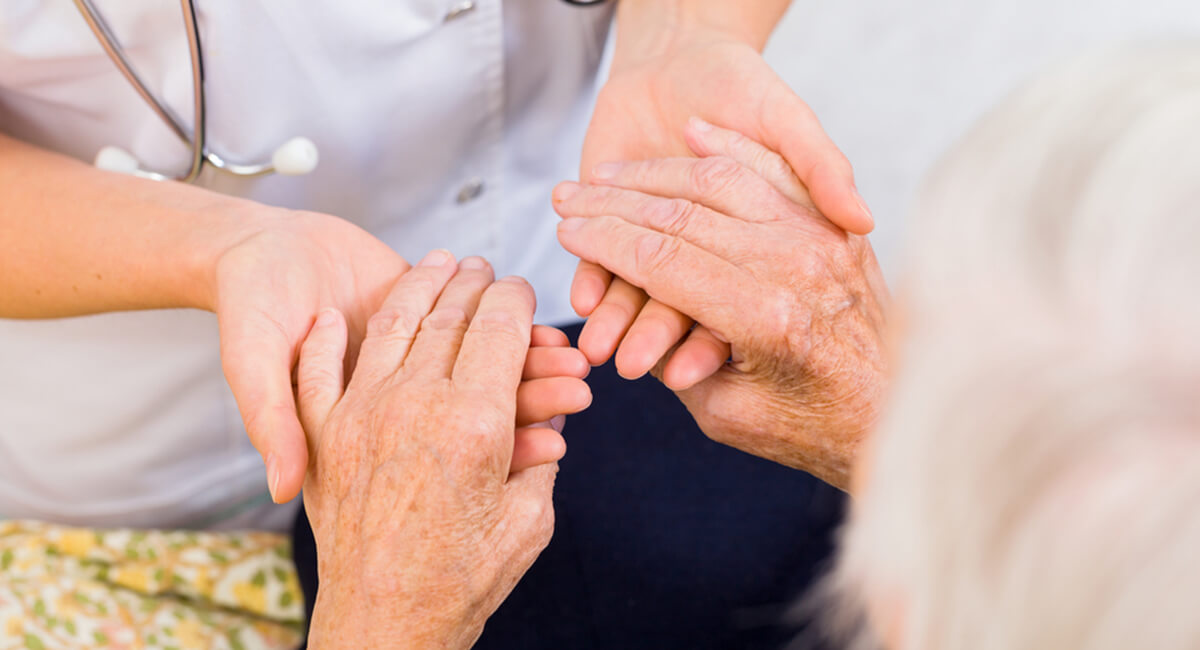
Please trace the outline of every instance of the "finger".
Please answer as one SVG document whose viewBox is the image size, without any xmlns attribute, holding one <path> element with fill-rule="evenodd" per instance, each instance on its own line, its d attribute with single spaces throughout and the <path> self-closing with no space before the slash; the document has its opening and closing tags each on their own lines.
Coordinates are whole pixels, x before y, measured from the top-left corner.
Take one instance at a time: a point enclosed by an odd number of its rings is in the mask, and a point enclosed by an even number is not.
<svg viewBox="0 0 1200 650">
<path fill-rule="evenodd" d="M 703 158 L 668 158 L 644 161 L 607 163 L 598 167 L 594 184 L 627 189 L 667 199 L 682 199 L 708 208 L 716 212 L 750 222 L 770 222 L 796 214 L 810 215 L 811 211 L 785 198 L 760 176 L 731 158 L 720 156 Z M 667 223 L 675 213 L 666 209 L 662 217 Z"/>
<path fill-rule="evenodd" d="M 508 421 L 515 417 L 517 391 L 528 350 L 536 301 L 532 288 L 522 278 L 508 277 L 493 284 L 483 293 L 468 330 L 463 338 L 460 352 L 453 368 L 452 379 L 456 385 L 477 390 L 496 399 L 494 405 L 506 411 Z"/>
<path fill-rule="evenodd" d="M 225 374 L 238 404 L 251 442 L 264 458 L 269 490 L 275 503 L 288 502 L 299 493 L 307 470 L 308 454 L 307 440 L 297 415 L 291 377 L 294 354 L 292 345 L 282 334 L 276 325 L 255 320 L 243 320 L 233 323 L 220 322 L 221 356 Z"/>
<path fill-rule="evenodd" d="M 632 224 L 617 217 L 599 217 L 590 219 L 574 218 L 559 222 L 558 233 L 560 243 L 571 253 L 604 266 L 615 274 L 644 289 L 656 300 L 674 308 L 708 327 L 724 339 L 731 340 L 744 328 L 747 315 L 754 314 L 762 318 L 776 318 L 779 305 L 770 302 L 771 294 L 763 292 L 747 271 L 686 241 Z"/>
<path fill-rule="evenodd" d="M 573 414 L 586 409 L 591 404 L 591 395 L 589 387 L 582 379 L 569 377 L 551 377 L 520 382 L 517 392 L 516 425 L 520 427 L 540 422 L 548 421 L 555 416 Z"/>
<path fill-rule="evenodd" d="M 612 275 L 606 270 L 599 266 L 586 261 L 581 261 L 578 266 L 572 282 L 570 299 L 572 307 L 580 317 L 587 318 L 601 302 L 612 280 Z"/>
<path fill-rule="evenodd" d="M 340 311 L 330 308 L 319 313 L 312 328 L 301 347 L 297 370 L 297 409 L 301 423 L 308 436 L 311 444 L 320 433 L 329 414 L 342 396 L 344 388 L 343 361 L 347 345 L 347 325 Z"/>
<path fill-rule="evenodd" d="M 522 379 L 526 380 L 555 377 L 573 377 L 582 379 L 588 375 L 590 368 L 586 358 L 578 349 L 567 347 L 531 347 L 528 352 L 523 370 Z"/>
<path fill-rule="evenodd" d="M 582 186 L 569 182 L 560 184 L 555 191 L 556 195 L 568 197 L 555 204 L 558 213 L 565 218 L 578 217 L 589 218 L 605 216 L 616 216 L 635 224 L 687 240 L 700 247 L 728 259 L 743 259 L 747 256 L 738 249 L 744 248 L 748 233 L 744 220 L 726 216 L 700 204 L 681 198 L 666 198 L 618 187 Z"/>
<path fill-rule="evenodd" d="M 595 308 L 580 332 L 578 348 L 592 365 L 602 365 L 611 357 L 630 326 L 648 299 L 644 291 L 619 278 L 614 278 L 602 302 Z"/>
<path fill-rule="evenodd" d="M 531 332 L 531 347 L 561 347 L 570 345 L 569 339 L 563 331 L 553 327 L 542 325 L 534 325 Z"/>
<path fill-rule="evenodd" d="M 809 192 L 818 210 L 839 227 L 856 234 L 868 234 L 874 227 L 873 217 L 856 188 L 853 170 L 849 162 L 825 131 L 811 109 L 785 85 L 780 84 L 763 102 L 762 133 L 746 133 L 782 155 Z"/>
<path fill-rule="evenodd" d="M 685 391 L 716 373 L 725 365 L 731 354 L 730 344 L 716 337 L 707 328 L 697 327 L 689 334 L 687 339 L 676 349 L 664 366 L 660 376 L 663 384 L 674 391 Z"/>
<path fill-rule="evenodd" d="M 566 452 L 566 443 L 561 434 L 553 429 L 544 427 L 526 427 L 517 430 L 515 434 L 512 460 L 510 467 L 510 476 L 521 471 L 544 464 L 556 462 L 564 457 Z"/>
<path fill-rule="evenodd" d="M 421 323 L 410 353 L 403 366 L 407 371 L 406 375 L 427 380 L 450 378 L 466 330 L 475 314 L 482 295 L 494 279 L 492 267 L 480 257 L 469 257 L 460 262 L 458 271 L 445 287 L 433 310 Z"/>
<path fill-rule="evenodd" d="M 649 372 L 669 351 L 688 335 L 694 323 L 693 319 L 664 304 L 652 300 L 646 304 L 622 341 L 616 355 L 615 363 L 619 374 L 626 379 L 637 379 Z"/>
<path fill-rule="evenodd" d="M 360 385 L 366 386 L 376 384 L 393 375 L 408 355 L 423 318 L 430 312 L 444 289 L 457 270 L 457 265 L 448 251 L 436 250 L 431 252 L 419 263 L 400 277 L 385 298 L 379 310 L 367 323 L 366 332 L 351 380 L 351 391 Z"/>
<path fill-rule="evenodd" d="M 785 197 L 792 201 L 816 209 L 808 192 L 785 159 L 779 154 L 738 132 L 717 127 L 693 116 L 685 129 L 685 139 L 694 153 L 699 157 L 722 156 L 730 158 L 759 175 Z"/>
</svg>

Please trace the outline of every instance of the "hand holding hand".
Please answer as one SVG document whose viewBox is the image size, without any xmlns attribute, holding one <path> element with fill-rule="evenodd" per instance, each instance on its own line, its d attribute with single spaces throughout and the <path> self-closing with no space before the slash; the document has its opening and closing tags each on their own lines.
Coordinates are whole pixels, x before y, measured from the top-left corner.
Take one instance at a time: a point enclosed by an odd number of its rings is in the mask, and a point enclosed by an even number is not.
<svg viewBox="0 0 1200 650">
<path fill-rule="evenodd" d="M 534 293 L 521 279 L 509 278 L 493 284 L 487 266 L 457 270 L 451 260 L 427 260 L 400 279 L 369 324 L 354 376 L 343 391 L 342 361 L 347 333 L 339 311 L 324 310 L 304 343 L 298 368 L 300 406 L 305 428 L 312 433 L 312 467 L 303 492 L 317 545 L 321 586 L 310 633 L 311 647 L 467 648 L 476 640 L 485 622 L 547 543 L 553 528 L 551 493 L 557 465 L 545 464 L 510 475 L 510 464 L 520 443 L 514 430 L 522 375 L 528 373 Z M 552 429 L 538 429 L 544 437 L 558 436 Z"/>
<path fill-rule="evenodd" d="M 400 256 L 369 233 L 346 221 L 326 214 L 269 210 L 254 232 L 223 252 L 215 266 L 213 305 L 219 320 L 222 364 L 239 406 L 251 441 L 264 457 L 270 491 L 276 502 L 287 502 L 299 493 L 309 459 L 305 435 L 297 416 L 291 375 L 303 341 L 321 310 L 332 308 L 344 314 L 349 333 L 346 366 L 352 369 L 368 318 L 377 311 L 388 290 L 410 266 Z"/>
<path fill-rule="evenodd" d="M 772 71 L 753 44 L 717 29 L 695 25 L 676 31 L 668 43 L 649 49 L 619 47 L 610 78 L 600 93 L 582 153 L 581 179 L 588 183 L 610 170 L 601 163 L 691 155 L 682 135 L 691 115 L 744 134 L 778 152 L 811 192 L 817 208 L 837 226 L 854 233 L 867 233 L 873 225 L 870 214 L 855 188 L 851 166 L 824 131 L 812 110 Z M 704 340 L 703 346 L 683 343 L 692 350 L 675 364 L 689 364 L 688 374 L 700 376 L 718 371 L 730 352 L 701 326 L 692 331 L 693 321 L 601 267 L 583 259 L 573 282 L 571 300 L 578 314 L 588 318 L 578 344 L 593 365 L 604 362 L 615 353 L 617 370 L 625 377 L 635 378 L 650 370 L 687 335 Z"/>
<path fill-rule="evenodd" d="M 786 160 L 750 139 L 696 120 L 687 128 L 688 143 L 703 159 L 675 158 L 610 166 L 594 185 L 562 184 L 554 193 L 558 211 L 567 219 L 560 224 L 559 239 L 569 251 L 645 289 L 652 298 L 695 319 L 707 332 L 697 329 L 661 369 L 662 380 L 681 397 L 708 436 L 741 449 L 806 471 L 845 489 L 857 446 L 876 418 L 887 373 L 882 334 L 886 289 L 867 239 L 848 234 L 816 212 Z M 732 347 L 732 361 L 710 377 L 696 371 L 695 357 L 710 357 L 726 343 Z"/>
<path fill-rule="evenodd" d="M 344 372 L 352 372 L 368 319 L 377 312 L 385 296 L 409 265 L 395 252 L 367 232 L 337 217 L 311 212 L 287 212 L 272 209 L 256 217 L 260 227 L 224 252 L 216 263 L 214 303 L 220 326 L 222 360 L 226 375 L 241 410 L 250 439 L 264 457 L 271 494 L 278 503 L 290 500 L 299 493 L 309 461 L 305 434 L 298 418 L 291 373 L 303 341 L 321 310 L 332 308 L 342 313 L 348 333 Z M 585 377 L 588 366 L 567 344 L 566 336 L 549 328 L 536 328 L 518 416 L 522 426 L 586 408 L 588 395 L 577 387 L 564 389 L 563 376 Z M 561 437 L 525 436 L 514 460 L 518 468 L 562 457 Z M 449 252 L 437 251 L 431 255 L 451 262 Z"/>
</svg>

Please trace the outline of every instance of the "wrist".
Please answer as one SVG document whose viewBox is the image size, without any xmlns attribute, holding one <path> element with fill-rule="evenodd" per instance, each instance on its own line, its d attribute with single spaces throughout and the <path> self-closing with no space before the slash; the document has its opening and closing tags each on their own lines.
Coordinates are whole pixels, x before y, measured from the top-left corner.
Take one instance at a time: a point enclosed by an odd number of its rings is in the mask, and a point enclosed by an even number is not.
<svg viewBox="0 0 1200 650">
<path fill-rule="evenodd" d="M 616 72 L 690 46 L 732 41 L 748 45 L 761 52 L 771 32 L 789 3 L 776 0 L 757 0 L 753 3 L 737 3 L 724 0 L 707 1 L 699 0 L 621 0 L 617 10 L 617 38 L 612 69 Z"/>
<path fill-rule="evenodd" d="M 218 268 L 225 255 L 258 234 L 274 227 L 284 211 L 247 200 L 214 194 L 209 200 L 187 208 L 183 217 L 198 225 L 189 231 L 180 249 L 187 252 L 183 266 L 184 270 L 181 291 L 186 307 L 216 311 L 218 290 Z"/>
<path fill-rule="evenodd" d="M 357 589 L 340 580 L 322 580 L 314 608 L 309 632 L 308 647 L 314 650 L 367 647 L 374 648 L 404 648 L 408 650 L 450 650 L 471 648 L 482 632 L 482 624 L 454 623 L 445 613 L 415 603 L 405 604 L 389 598 L 386 606 L 373 607 L 374 598 L 370 589 Z"/>
</svg>

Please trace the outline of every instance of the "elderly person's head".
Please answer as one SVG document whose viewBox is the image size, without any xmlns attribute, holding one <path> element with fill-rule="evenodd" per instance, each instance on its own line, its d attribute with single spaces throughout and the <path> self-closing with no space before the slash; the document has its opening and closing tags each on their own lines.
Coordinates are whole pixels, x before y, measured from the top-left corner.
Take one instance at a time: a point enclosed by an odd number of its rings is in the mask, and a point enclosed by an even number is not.
<svg viewBox="0 0 1200 650">
<path fill-rule="evenodd" d="M 851 613 L 859 615 L 862 647 L 919 650 L 1200 648 L 1200 499 L 1200 44 L 1130 50 L 1078 60 L 1041 78 L 994 111 L 936 170 L 915 212 L 912 260 L 900 294 L 897 374 L 887 416 L 871 446 L 835 581 Z"/>
</svg>

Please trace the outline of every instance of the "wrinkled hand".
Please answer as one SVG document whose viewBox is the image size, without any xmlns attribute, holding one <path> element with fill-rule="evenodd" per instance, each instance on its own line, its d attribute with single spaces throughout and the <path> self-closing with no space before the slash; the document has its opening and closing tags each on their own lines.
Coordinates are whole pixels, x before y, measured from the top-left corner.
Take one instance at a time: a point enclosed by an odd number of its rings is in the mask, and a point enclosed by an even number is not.
<svg viewBox="0 0 1200 650">
<path fill-rule="evenodd" d="M 696 373 L 696 363 L 682 346 L 661 369 L 661 379 L 679 395 L 706 434 L 713 439 L 809 472 L 845 490 L 856 449 L 876 418 L 886 378 L 883 335 L 886 288 L 867 239 L 848 234 L 815 211 L 787 161 L 750 139 L 696 120 L 685 131 L 690 145 L 703 159 L 676 158 L 618 165 L 596 185 L 562 184 L 555 192 L 559 212 L 568 218 L 560 224 L 559 239 L 566 249 L 645 289 L 655 299 L 695 319 L 709 333 L 695 344 L 716 349 L 728 341 L 733 360 L 711 376 Z"/>
<path fill-rule="evenodd" d="M 348 334 L 345 372 L 353 370 L 368 319 L 377 312 L 388 291 L 409 267 L 405 260 L 369 233 L 342 219 L 318 213 L 268 210 L 255 232 L 227 250 L 219 257 L 214 274 L 216 311 L 219 319 L 222 358 L 225 374 L 239 405 L 251 441 L 263 456 L 272 497 L 278 502 L 289 501 L 299 493 L 309 459 L 304 431 L 297 416 L 292 377 L 301 344 L 321 310 L 332 308 L 343 314 Z M 568 348 L 565 336 L 548 328 L 537 328 L 529 361 L 528 386 L 522 389 L 522 407 L 517 414 L 523 425 L 577 410 L 580 393 L 560 395 L 560 376 L 584 377 L 587 364 Z M 555 439 L 534 437 L 518 448 L 517 468 L 562 456 Z M 430 257 L 452 263 L 449 252 L 435 251 Z M 462 263 L 488 268 L 486 262 L 476 257 Z"/>
<path fill-rule="evenodd" d="M 681 135 L 689 117 L 698 116 L 717 125 L 741 132 L 779 152 L 812 194 L 816 207 L 836 224 L 851 232 L 866 233 L 873 227 L 870 214 L 856 190 L 850 164 L 825 133 L 812 110 L 772 71 L 754 47 L 720 32 L 700 29 L 675 37 L 669 46 L 649 56 L 615 60 L 610 78 L 600 93 L 583 149 L 581 179 L 587 183 L 612 170 L 601 163 L 691 155 Z M 691 374 L 704 375 L 717 371 L 728 357 L 728 348 L 713 343 L 713 337 L 702 326 L 692 331 L 693 321 L 598 266 L 582 260 L 573 283 L 571 297 L 574 309 L 588 320 L 580 336 L 579 347 L 594 365 L 616 354 L 616 367 L 624 377 L 635 378 L 647 372 L 690 332 L 692 341 L 684 340 Z"/>
<path fill-rule="evenodd" d="M 318 549 L 320 584 L 310 635 L 311 647 L 469 648 L 487 620 L 548 542 L 554 526 L 551 494 L 557 465 L 545 464 L 510 475 L 510 463 L 517 443 L 514 423 L 531 335 L 534 295 L 526 282 L 511 277 L 492 284 L 490 269 L 456 269 L 453 263 L 422 265 L 402 276 L 368 327 L 355 373 L 343 392 L 342 358 L 346 345 L 346 329 L 338 311 L 324 311 L 304 344 L 298 368 L 301 416 L 312 435 L 313 463 L 303 492 Z M 540 430 L 548 438 L 559 435 L 551 429 Z"/>
</svg>

